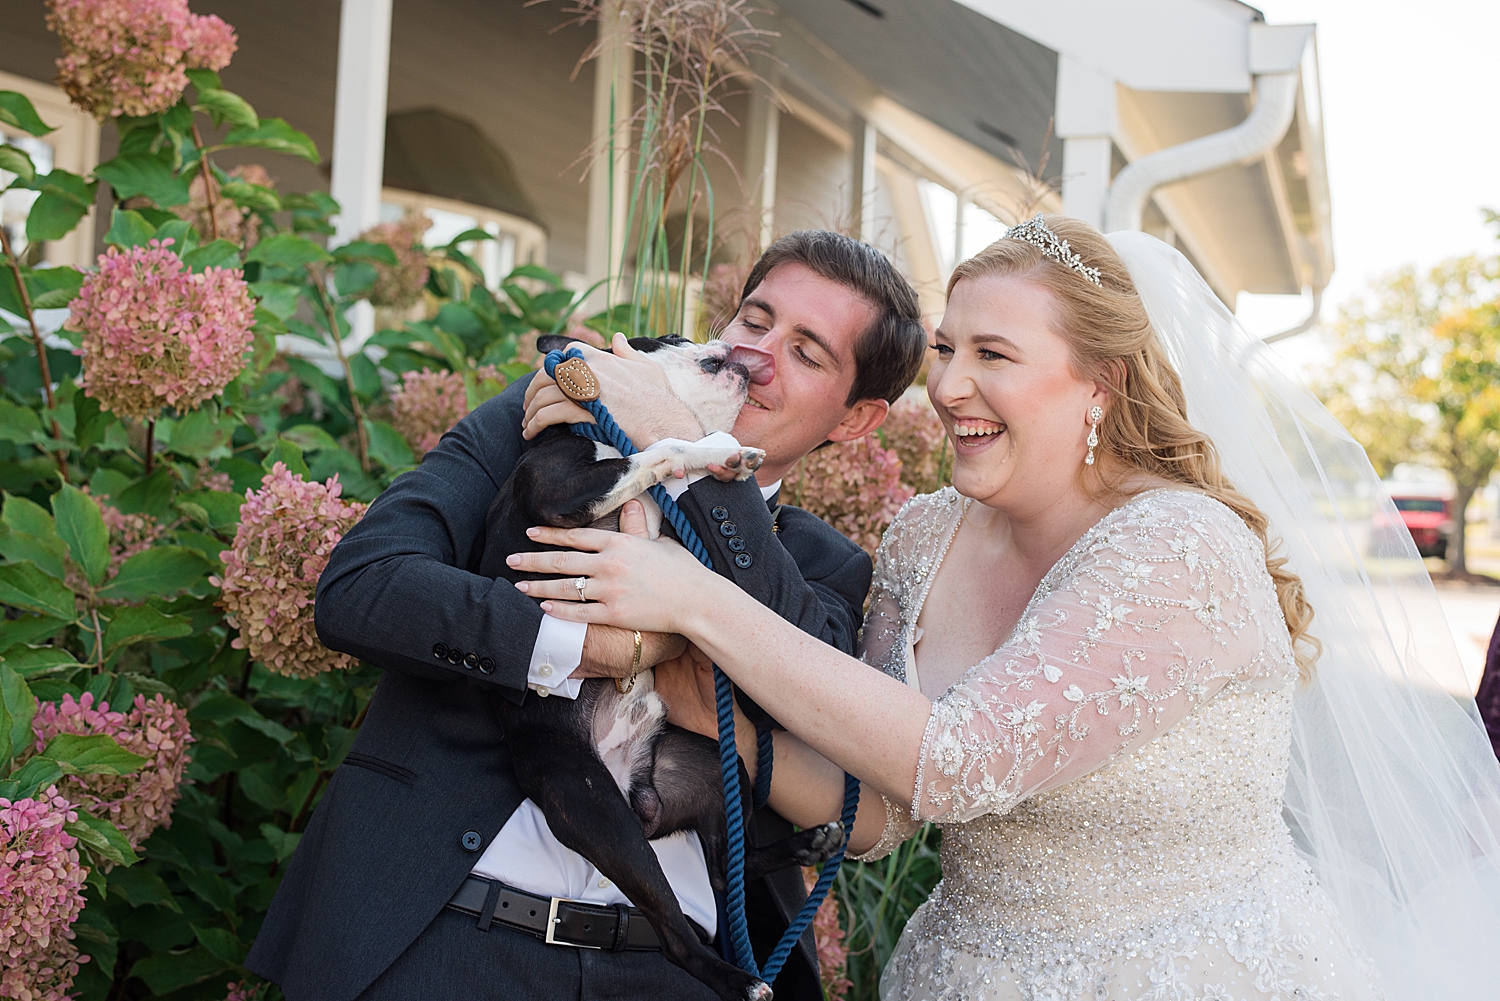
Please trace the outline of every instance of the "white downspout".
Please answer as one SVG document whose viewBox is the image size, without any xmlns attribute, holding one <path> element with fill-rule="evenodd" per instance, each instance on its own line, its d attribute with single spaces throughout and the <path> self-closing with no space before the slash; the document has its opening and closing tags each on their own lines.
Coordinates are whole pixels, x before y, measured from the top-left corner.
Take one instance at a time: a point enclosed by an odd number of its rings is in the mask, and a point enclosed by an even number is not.
<svg viewBox="0 0 1500 1001">
<path fill-rule="evenodd" d="M 1115 177 L 1109 194 L 1105 222 L 1105 232 L 1140 229 L 1145 207 L 1152 193 L 1159 187 L 1228 166 L 1254 161 L 1273 149 L 1284 137 L 1295 115 L 1298 78 L 1296 71 L 1256 75 L 1254 84 L 1255 106 L 1245 120 L 1232 128 L 1149 154 L 1130 164 Z"/>
</svg>

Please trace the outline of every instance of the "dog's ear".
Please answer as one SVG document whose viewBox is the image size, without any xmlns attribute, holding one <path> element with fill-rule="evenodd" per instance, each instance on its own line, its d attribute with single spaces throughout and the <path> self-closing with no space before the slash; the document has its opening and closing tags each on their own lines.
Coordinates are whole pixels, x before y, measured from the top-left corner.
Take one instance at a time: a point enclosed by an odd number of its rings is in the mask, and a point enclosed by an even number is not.
<svg viewBox="0 0 1500 1001">
<path fill-rule="evenodd" d="M 545 334 L 537 338 L 537 350 L 544 355 L 554 350 L 565 350 L 568 345 L 574 343 L 580 343 L 577 339 L 565 335 Z"/>
<path fill-rule="evenodd" d="M 649 353 L 667 347 L 686 345 L 693 343 L 685 338 L 675 335 L 667 335 L 659 337 L 638 337 L 629 339 L 629 344 L 635 349 L 643 353 Z"/>
</svg>

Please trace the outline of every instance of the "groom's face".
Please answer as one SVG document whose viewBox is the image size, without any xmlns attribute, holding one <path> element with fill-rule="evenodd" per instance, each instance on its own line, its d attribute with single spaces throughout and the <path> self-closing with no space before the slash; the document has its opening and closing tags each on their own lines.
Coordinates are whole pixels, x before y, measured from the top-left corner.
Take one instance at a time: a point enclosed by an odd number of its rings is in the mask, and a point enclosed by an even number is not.
<svg viewBox="0 0 1500 1001">
<path fill-rule="evenodd" d="M 795 463 L 825 440 L 850 440 L 869 432 L 885 414 L 882 406 L 870 425 L 869 400 L 852 408 L 845 404 L 855 377 L 854 345 L 876 319 L 875 307 L 858 294 L 796 262 L 777 265 L 743 301 L 735 317 L 719 337 L 732 344 L 752 345 L 775 357 L 775 374 L 768 384 L 751 386 L 748 398 L 733 431 L 742 444 L 763 448 L 768 454 L 756 477 L 764 486 L 781 478 Z"/>
</svg>

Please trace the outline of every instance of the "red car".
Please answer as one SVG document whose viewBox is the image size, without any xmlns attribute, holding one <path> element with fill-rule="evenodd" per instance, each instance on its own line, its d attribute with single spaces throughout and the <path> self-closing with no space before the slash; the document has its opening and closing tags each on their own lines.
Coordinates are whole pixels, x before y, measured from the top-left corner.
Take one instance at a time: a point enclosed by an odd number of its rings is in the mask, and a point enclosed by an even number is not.
<svg viewBox="0 0 1500 1001">
<path fill-rule="evenodd" d="M 1446 557 L 1450 538 L 1453 528 L 1451 505 L 1451 498 L 1441 496 L 1437 487 L 1429 490 L 1393 492 L 1392 500 L 1405 526 L 1410 533 L 1421 556 Z"/>
</svg>

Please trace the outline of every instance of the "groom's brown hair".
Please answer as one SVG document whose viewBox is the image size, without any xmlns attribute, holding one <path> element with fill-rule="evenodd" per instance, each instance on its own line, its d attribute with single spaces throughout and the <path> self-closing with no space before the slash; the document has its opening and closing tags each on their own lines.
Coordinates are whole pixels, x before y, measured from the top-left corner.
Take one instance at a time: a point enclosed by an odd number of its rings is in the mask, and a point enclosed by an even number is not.
<svg viewBox="0 0 1500 1001">
<path fill-rule="evenodd" d="M 740 298 L 745 300 L 777 266 L 796 262 L 824 278 L 850 289 L 868 302 L 875 310 L 875 320 L 854 343 L 855 376 L 845 406 L 876 398 L 894 403 L 916 378 L 928 343 L 915 290 L 880 251 L 865 243 L 832 231 L 806 230 L 791 233 L 773 242 L 751 269 Z"/>
</svg>

